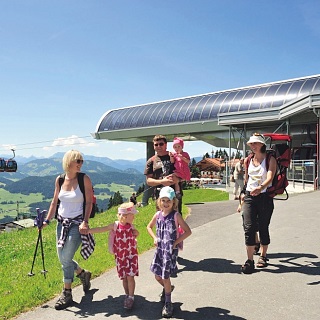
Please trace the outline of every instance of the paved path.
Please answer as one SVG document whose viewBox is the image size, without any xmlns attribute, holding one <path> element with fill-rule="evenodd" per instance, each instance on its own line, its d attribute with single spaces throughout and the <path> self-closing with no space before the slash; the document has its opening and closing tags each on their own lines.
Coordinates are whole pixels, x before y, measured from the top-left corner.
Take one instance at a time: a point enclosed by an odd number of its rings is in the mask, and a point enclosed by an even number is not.
<svg viewBox="0 0 320 320">
<path fill-rule="evenodd" d="M 193 232 L 192 236 L 185 241 L 185 250 L 180 254 L 178 277 L 171 280 L 176 287 L 172 295 L 174 306 L 174 319 L 206 320 L 210 319 L 287 320 L 320 320 L 320 305 L 319 301 L 320 291 L 320 210 L 319 191 L 309 193 L 291 195 L 289 201 L 275 201 L 275 209 L 270 228 L 272 242 L 269 250 L 270 266 L 266 269 L 257 271 L 251 275 L 240 274 L 240 265 L 246 260 L 243 236 L 241 216 L 235 213 L 237 202 L 232 200 L 216 203 L 190 205 L 191 214 L 188 220 Z M 153 256 L 153 249 L 140 256 L 140 275 L 136 281 L 135 308 L 129 312 L 123 309 L 122 283 L 117 277 L 115 270 L 111 270 L 92 281 L 92 290 L 84 297 L 81 287 L 74 288 L 73 293 L 75 302 L 73 306 L 63 311 L 54 310 L 55 299 L 33 311 L 20 315 L 16 320 L 52 319 L 56 320 L 91 319 L 161 319 L 162 306 L 159 300 L 160 288 L 148 268 Z"/>
</svg>

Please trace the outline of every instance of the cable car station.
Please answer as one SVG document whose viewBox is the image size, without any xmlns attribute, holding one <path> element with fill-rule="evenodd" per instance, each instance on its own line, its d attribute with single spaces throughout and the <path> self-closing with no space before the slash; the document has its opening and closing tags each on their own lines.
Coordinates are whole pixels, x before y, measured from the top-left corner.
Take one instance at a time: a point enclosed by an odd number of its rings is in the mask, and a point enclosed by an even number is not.
<svg viewBox="0 0 320 320">
<path fill-rule="evenodd" d="M 307 166 L 312 160 L 314 164 L 314 171 L 311 182 L 318 190 L 319 135 L 320 89 L 320 75 L 304 77 L 215 92 L 192 96 L 109 110 L 100 118 L 95 131 L 92 135 L 95 139 L 141 142 L 146 142 L 146 159 L 154 154 L 152 140 L 155 134 L 164 134 L 170 142 L 176 135 L 187 141 L 203 141 L 216 147 L 229 148 L 229 156 L 232 148 L 236 148 L 246 154 L 247 147 L 246 142 L 253 132 L 291 134 L 293 152 L 292 161 L 304 161 L 300 166 Z"/>
</svg>

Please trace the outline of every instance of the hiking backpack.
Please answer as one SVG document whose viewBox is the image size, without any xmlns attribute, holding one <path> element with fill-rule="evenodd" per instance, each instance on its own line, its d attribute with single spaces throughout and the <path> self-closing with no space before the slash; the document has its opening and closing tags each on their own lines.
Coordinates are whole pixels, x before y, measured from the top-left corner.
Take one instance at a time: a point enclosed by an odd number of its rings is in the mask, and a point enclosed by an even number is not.
<svg viewBox="0 0 320 320">
<path fill-rule="evenodd" d="M 108 249 L 110 254 L 115 254 L 114 247 L 114 242 L 116 234 L 116 230 L 118 226 L 118 222 L 117 220 L 114 224 L 113 230 L 109 231 L 108 242 Z"/>
<path fill-rule="evenodd" d="M 289 197 L 288 193 L 286 189 L 289 183 L 287 179 L 287 170 L 290 164 L 291 156 L 291 136 L 284 134 L 268 133 L 263 135 L 270 138 L 270 147 L 267 151 L 266 162 L 266 169 L 268 172 L 270 158 L 273 157 L 276 159 L 277 168 L 276 166 L 276 172 L 272 181 L 272 185 L 268 187 L 266 191 L 269 196 L 278 200 L 287 200 Z M 246 170 L 248 170 L 249 164 L 254 155 L 250 154 L 245 162 L 246 164 Z M 285 194 L 283 193 L 287 194 L 285 198 L 275 198 L 275 196 Z M 274 141 L 281 141 L 279 140 L 286 141 L 285 143 L 274 143 Z"/>
<path fill-rule="evenodd" d="M 83 217 L 85 213 L 85 196 L 84 177 L 85 173 L 79 172 L 77 175 L 78 182 L 80 190 L 82 193 L 84 198 L 83 209 Z M 90 214 L 90 218 L 92 218 L 95 216 L 96 210 L 96 198 L 93 193 L 92 206 L 91 212 Z M 65 173 L 59 175 L 59 184 L 60 190 L 65 178 Z M 58 209 L 60 204 L 60 200 L 58 199 L 57 207 L 56 209 L 55 218 L 57 218 L 58 214 Z"/>
</svg>

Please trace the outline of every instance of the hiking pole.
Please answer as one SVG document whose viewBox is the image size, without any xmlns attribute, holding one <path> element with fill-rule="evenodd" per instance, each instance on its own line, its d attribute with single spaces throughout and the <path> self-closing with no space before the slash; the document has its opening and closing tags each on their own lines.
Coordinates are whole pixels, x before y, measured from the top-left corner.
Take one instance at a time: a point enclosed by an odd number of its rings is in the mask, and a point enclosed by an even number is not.
<svg viewBox="0 0 320 320">
<path fill-rule="evenodd" d="M 45 270 L 44 257 L 43 245 L 42 236 L 42 229 L 44 218 L 47 212 L 46 210 L 43 210 L 41 213 L 39 208 L 37 208 L 37 216 L 34 222 L 34 225 L 38 227 L 38 237 L 36 246 L 34 254 L 33 261 L 32 265 L 31 270 L 28 274 L 28 276 L 34 276 L 33 269 L 39 244 L 40 242 L 42 260 L 43 270 L 41 271 L 44 275 L 45 279 L 46 277 L 47 270 Z"/>
</svg>

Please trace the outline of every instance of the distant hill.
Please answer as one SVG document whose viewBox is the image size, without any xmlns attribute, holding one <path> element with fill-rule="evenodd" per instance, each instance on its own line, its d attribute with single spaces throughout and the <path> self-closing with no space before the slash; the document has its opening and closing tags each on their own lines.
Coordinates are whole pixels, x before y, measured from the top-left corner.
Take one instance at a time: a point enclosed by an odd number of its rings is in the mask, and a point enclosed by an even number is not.
<svg viewBox="0 0 320 320">
<path fill-rule="evenodd" d="M 60 157 L 60 159 L 54 158 L 48 158 L 46 159 L 41 159 L 33 160 L 25 164 L 23 164 L 18 167 L 18 171 L 28 175 L 29 176 L 45 176 L 62 173 L 62 161 Z M 112 167 L 96 161 L 86 160 L 83 164 L 82 171 L 87 173 L 94 172 L 122 172 L 123 170 Z"/>
<path fill-rule="evenodd" d="M 89 155 L 85 155 L 85 162 L 88 160 L 99 162 L 105 165 L 122 170 L 131 169 L 135 169 L 140 172 L 143 173 L 146 160 L 145 159 L 131 160 L 127 160 L 119 159 L 113 160 L 107 157 L 98 157 Z M 60 162 L 60 170 L 61 168 L 61 161 L 63 157 L 64 153 L 58 152 L 48 158 L 25 157 L 18 156 L 18 155 L 14 158 L 18 164 L 18 171 L 21 172 L 20 167 L 28 163 L 32 162 L 36 160 L 46 160 L 51 159 L 51 160 L 55 159 Z M 0 158 L 10 159 L 12 155 L 0 155 Z"/>
<path fill-rule="evenodd" d="M 62 168 L 61 158 L 56 158 L 38 159 L 30 161 L 24 164 L 18 164 L 18 172 L 12 173 L 4 172 L 0 173 L 0 183 L 2 183 L 4 189 L 12 193 L 21 193 L 27 195 L 31 193 L 42 193 L 46 199 L 52 197 L 54 186 L 54 182 L 57 175 L 63 172 Z M 95 161 L 86 159 L 82 167 L 82 171 L 89 175 L 92 181 L 93 185 L 100 184 L 107 184 L 116 183 L 131 186 L 129 185 L 134 185 L 138 187 L 145 183 L 145 176 L 141 172 L 134 168 L 126 168 L 123 170 Z"/>
<path fill-rule="evenodd" d="M 85 161 L 84 163 L 89 160 L 99 162 L 111 167 L 113 167 L 122 170 L 131 169 L 135 169 L 143 173 L 146 161 L 145 159 L 131 160 L 127 160 L 119 159 L 113 160 L 107 157 L 99 157 L 88 155 L 84 155 L 84 159 Z M 54 155 L 49 158 L 62 159 L 64 153 L 55 153 Z"/>
<path fill-rule="evenodd" d="M 4 189 L 11 193 L 21 193 L 27 195 L 31 193 L 40 193 L 47 199 L 51 199 L 54 191 L 54 186 L 55 178 L 58 176 L 56 175 L 44 176 L 40 177 L 30 176 L 17 181 L 11 181 L 4 186 Z M 128 173 L 123 171 L 121 172 L 109 171 L 111 172 L 88 173 L 92 181 L 93 185 L 100 184 L 110 184 L 115 182 L 118 184 L 129 185 L 134 185 L 138 187 L 145 183 L 145 176 L 140 173 Z"/>
</svg>

